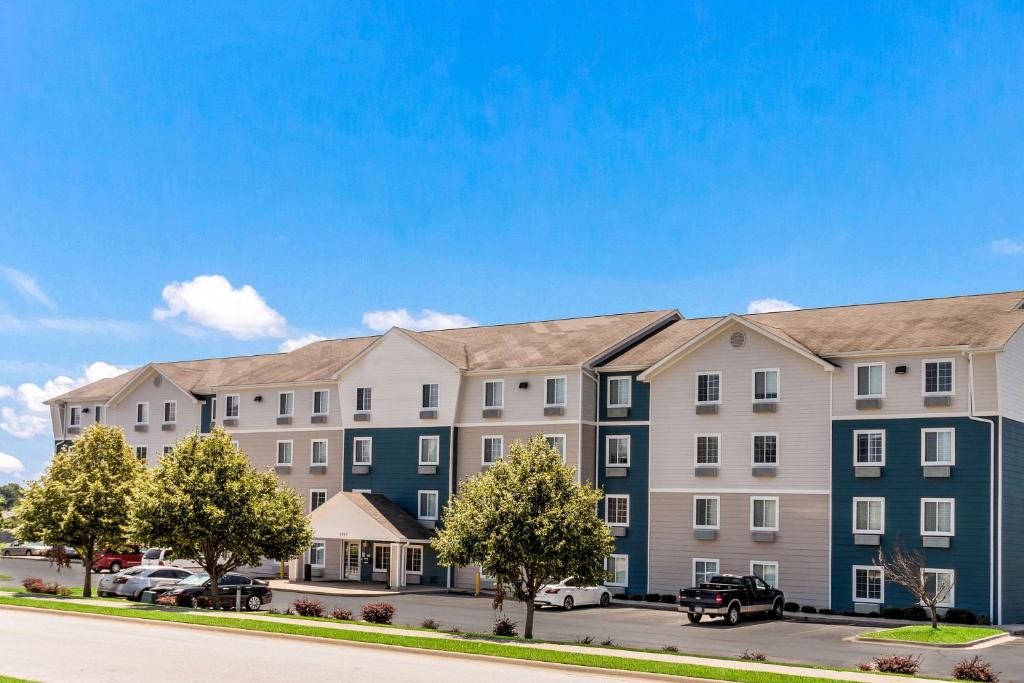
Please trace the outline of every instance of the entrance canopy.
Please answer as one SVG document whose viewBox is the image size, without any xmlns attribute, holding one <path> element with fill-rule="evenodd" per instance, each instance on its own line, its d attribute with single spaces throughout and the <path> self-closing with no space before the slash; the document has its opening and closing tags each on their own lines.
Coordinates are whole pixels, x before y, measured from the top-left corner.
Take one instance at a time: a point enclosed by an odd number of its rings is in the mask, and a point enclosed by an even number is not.
<svg viewBox="0 0 1024 683">
<path fill-rule="evenodd" d="M 311 513 L 310 522 L 315 538 L 324 539 L 336 538 L 360 539 L 394 543 L 409 542 L 428 543 L 432 533 L 415 518 L 384 495 L 346 492 L 339 492 Z"/>
</svg>

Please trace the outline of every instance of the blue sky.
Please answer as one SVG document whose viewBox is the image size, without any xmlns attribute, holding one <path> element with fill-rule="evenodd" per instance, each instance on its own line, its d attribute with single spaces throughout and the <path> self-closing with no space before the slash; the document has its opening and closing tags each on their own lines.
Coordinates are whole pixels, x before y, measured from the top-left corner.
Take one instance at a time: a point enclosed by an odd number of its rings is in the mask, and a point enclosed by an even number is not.
<svg viewBox="0 0 1024 683">
<path fill-rule="evenodd" d="M 108 4 L 11 2 L 0 7 L 0 479 L 36 476 L 50 453 L 49 427 L 40 432 L 37 400 L 49 390 L 109 371 L 154 360 L 275 351 L 287 338 L 360 334 L 386 324 L 490 323 L 672 306 L 690 317 L 746 310 L 752 301 L 768 298 L 815 306 L 1019 288 L 1024 251 L 1024 11 L 1016 3 L 778 3 L 768 8 L 742 3 L 326 3 L 297 8 L 291 3 L 135 3 L 116 9 Z M 447 314 L 419 321 L 423 309 Z"/>
</svg>

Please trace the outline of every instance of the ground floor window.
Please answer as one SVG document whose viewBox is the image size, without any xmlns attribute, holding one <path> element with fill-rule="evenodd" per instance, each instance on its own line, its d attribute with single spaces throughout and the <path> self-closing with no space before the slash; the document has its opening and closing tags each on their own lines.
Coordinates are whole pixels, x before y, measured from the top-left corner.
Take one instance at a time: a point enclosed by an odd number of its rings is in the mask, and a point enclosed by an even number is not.
<svg viewBox="0 0 1024 683">
<path fill-rule="evenodd" d="M 327 498 L 327 490 L 315 489 L 310 491 L 310 511 L 316 510 L 317 508 L 325 503 Z"/>
<path fill-rule="evenodd" d="M 939 597 L 938 606 L 943 607 L 955 607 L 954 592 L 955 588 L 955 574 L 953 570 L 943 569 L 924 569 L 923 574 L 927 594 Z"/>
<path fill-rule="evenodd" d="M 386 572 L 390 570 L 391 549 L 389 545 L 375 545 L 373 551 L 373 571 L 378 572 Z"/>
<path fill-rule="evenodd" d="M 774 588 L 778 588 L 779 566 L 777 562 L 752 561 L 750 566 L 752 575 L 760 577 L 765 583 Z"/>
<path fill-rule="evenodd" d="M 720 573 L 719 568 L 719 561 L 716 559 L 694 559 L 694 566 L 693 575 L 694 587 L 711 581 L 712 577 Z"/>
<path fill-rule="evenodd" d="M 606 581 L 606 585 L 615 586 L 622 586 L 624 587 L 628 585 L 628 556 L 624 555 L 610 555 L 606 560 L 605 566 L 610 578 Z"/>
<path fill-rule="evenodd" d="M 146 462 L 148 458 L 148 446 L 135 446 L 135 454 L 137 459 L 143 462 Z"/>
<path fill-rule="evenodd" d="M 324 541 L 313 541 L 311 546 L 309 555 L 310 559 L 310 565 L 313 567 L 322 568 L 325 566 L 326 544 Z"/>
<path fill-rule="evenodd" d="M 423 566 L 423 547 L 414 545 L 406 547 L 406 572 L 414 574 L 422 574 Z"/>
<path fill-rule="evenodd" d="M 883 571 L 880 567 L 855 566 L 853 570 L 854 576 L 854 601 L 880 603 L 884 602 Z"/>
</svg>

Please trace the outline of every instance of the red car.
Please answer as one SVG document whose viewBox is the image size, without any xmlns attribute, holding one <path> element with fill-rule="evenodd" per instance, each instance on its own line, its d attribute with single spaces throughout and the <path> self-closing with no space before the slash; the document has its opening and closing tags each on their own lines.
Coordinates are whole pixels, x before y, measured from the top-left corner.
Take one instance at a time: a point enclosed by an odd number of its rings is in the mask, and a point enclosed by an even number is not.
<svg viewBox="0 0 1024 683">
<path fill-rule="evenodd" d="M 99 571 L 108 570 L 112 573 L 117 573 L 124 569 L 141 565 L 142 559 L 142 551 L 137 547 L 132 547 L 123 551 L 119 551 L 109 548 L 105 548 L 96 555 L 93 565 L 93 570 L 99 572 Z"/>
</svg>

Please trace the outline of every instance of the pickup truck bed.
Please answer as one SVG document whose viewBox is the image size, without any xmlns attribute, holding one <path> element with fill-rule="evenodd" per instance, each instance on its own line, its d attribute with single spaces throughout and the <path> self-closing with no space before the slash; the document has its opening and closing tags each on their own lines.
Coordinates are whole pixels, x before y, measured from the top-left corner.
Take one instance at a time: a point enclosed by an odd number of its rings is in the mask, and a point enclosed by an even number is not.
<svg viewBox="0 0 1024 683">
<path fill-rule="evenodd" d="M 766 613 L 777 619 L 783 615 L 784 597 L 782 592 L 766 584 L 760 577 L 749 576 L 717 575 L 696 587 L 679 590 L 678 609 L 686 613 L 691 623 L 699 623 L 704 616 L 722 616 L 731 624 L 737 624 L 743 614 Z"/>
</svg>

